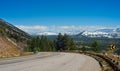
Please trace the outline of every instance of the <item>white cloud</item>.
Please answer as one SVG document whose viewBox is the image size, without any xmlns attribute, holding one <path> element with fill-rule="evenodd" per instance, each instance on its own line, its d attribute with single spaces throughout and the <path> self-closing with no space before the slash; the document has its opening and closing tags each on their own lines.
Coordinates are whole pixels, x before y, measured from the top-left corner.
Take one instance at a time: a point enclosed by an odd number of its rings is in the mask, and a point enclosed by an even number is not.
<svg viewBox="0 0 120 71">
<path fill-rule="evenodd" d="M 114 27 L 108 26 L 110 27 L 106 26 L 108 27 L 104 26 L 73 26 L 75 25 L 71 26 L 43 26 L 39 25 L 35 26 L 28 26 L 18 25 L 15 27 L 17 27 L 31 34 L 35 34 L 38 33 L 39 34 L 45 32 L 49 32 L 53 34 L 54 32 L 54 34 L 57 33 L 61 32 L 62 33 L 74 33 L 74 32 L 78 33 L 82 31 L 94 31 L 100 29 L 106 29 L 115 28 L 115 26 L 112 26 Z M 120 27 L 118 26 L 116 26 L 116 27 Z"/>
<path fill-rule="evenodd" d="M 49 28 L 45 26 L 25 26 L 21 25 L 19 26 L 15 26 L 21 29 L 34 30 L 47 30 Z"/>
<path fill-rule="evenodd" d="M 18 26 L 18 28 L 31 34 L 41 32 L 39 31 L 44 31 L 48 30 L 48 27 L 46 26 L 37 26 L 39 25 L 35 26 L 26 26 L 20 25 L 16 25 L 17 28 Z"/>
<path fill-rule="evenodd" d="M 57 35 L 57 33 L 51 32 L 41 32 L 37 33 L 37 35 Z"/>
</svg>

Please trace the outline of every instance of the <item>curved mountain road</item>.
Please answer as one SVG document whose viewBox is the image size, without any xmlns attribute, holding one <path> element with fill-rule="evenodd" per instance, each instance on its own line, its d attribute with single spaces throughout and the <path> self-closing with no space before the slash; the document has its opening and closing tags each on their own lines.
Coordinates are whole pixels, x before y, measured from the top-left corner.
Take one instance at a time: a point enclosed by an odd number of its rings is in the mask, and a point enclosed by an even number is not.
<svg viewBox="0 0 120 71">
<path fill-rule="evenodd" d="M 11 62 L 10 64 L 10 62 L 3 64 L 0 65 L 0 71 L 101 71 L 100 65 L 99 64 L 96 60 L 91 57 L 85 55 L 73 53 L 59 53 L 55 52 L 51 53 L 47 52 L 43 54 L 45 54 L 48 56 L 41 56 L 41 53 L 38 54 L 32 57 L 33 58 L 35 59 L 31 59 L 30 55 L 29 57 L 23 57 L 27 59 L 24 59 L 21 61 L 16 62 Z M 10 60 L 12 61 L 12 59 Z M 2 60 L 1 61 L 2 63 Z"/>
</svg>

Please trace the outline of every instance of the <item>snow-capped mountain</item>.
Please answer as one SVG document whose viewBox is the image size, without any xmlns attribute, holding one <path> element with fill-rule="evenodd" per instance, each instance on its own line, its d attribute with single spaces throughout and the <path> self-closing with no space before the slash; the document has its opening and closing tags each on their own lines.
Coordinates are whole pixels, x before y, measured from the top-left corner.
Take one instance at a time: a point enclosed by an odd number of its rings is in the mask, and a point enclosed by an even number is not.
<svg viewBox="0 0 120 71">
<path fill-rule="evenodd" d="M 83 36 L 92 37 L 111 37 L 107 35 L 109 34 L 104 32 L 99 32 L 95 31 L 94 33 L 94 31 L 92 32 L 86 31 L 82 33 Z"/>
<path fill-rule="evenodd" d="M 115 28 L 117 29 L 101 29 L 94 31 L 85 31 L 81 33 L 82 36 L 91 37 L 100 37 L 113 38 L 120 38 L 120 28 Z"/>
<path fill-rule="evenodd" d="M 120 28 L 116 28 L 114 29 L 102 29 L 96 30 L 96 31 L 109 33 L 120 33 Z"/>
<path fill-rule="evenodd" d="M 117 27 L 116 32 L 120 33 L 120 28 L 118 28 Z"/>
<path fill-rule="evenodd" d="M 75 35 L 79 33 L 81 31 L 62 31 L 58 32 L 50 31 L 43 31 L 45 32 L 41 32 L 34 34 L 37 35 L 58 35 L 60 33 L 64 35 L 65 34 L 71 35 Z"/>
<path fill-rule="evenodd" d="M 99 37 L 112 38 L 120 38 L 120 28 L 110 29 L 112 28 L 108 29 L 100 29 L 93 31 L 81 31 L 83 32 L 79 31 L 62 31 L 59 33 L 65 34 L 65 33 L 69 35 L 72 35 L 83 36 L 95 38 L 93 37 Z M 49 31 L 43 31 L 45 32 L 40 32 L 35 35 L 58 35 L 59 32 Z"/>
</svg>

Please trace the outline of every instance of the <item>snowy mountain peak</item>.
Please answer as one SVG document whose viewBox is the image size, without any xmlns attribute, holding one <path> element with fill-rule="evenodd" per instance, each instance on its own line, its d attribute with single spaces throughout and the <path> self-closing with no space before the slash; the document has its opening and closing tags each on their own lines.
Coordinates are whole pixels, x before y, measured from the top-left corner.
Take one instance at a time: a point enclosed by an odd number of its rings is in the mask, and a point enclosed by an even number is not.
<svg viewBox="0 0 120 71">
<path fill-rule="evenodd" d="M 111 28 L 113 29 L 110 28 L 108 29 L 100 29 L 93 31 L 84 31 L 80 32 L 79 30 L 77 31 L 64 31 L 60 32 L 48 31 L 40 32 L 35 35 L 58 35 L 58 33 L 60 33 L 65 34 L 65 33 L 69 35 L 75 35 L 79 36 L 83 35 L 81 36 L 92 37 L 99 37 L 112 38 L 120 38 L 120 28 Z"/>
<path fill-rule="evenodd" d="M 120 38 L 120 33 L 115 30 L 113 30 L 111 31 L 111 29 L 109 30 L 108 29 L 106 30 L 106 29 L 105 30 L 102 29 L 102 31 L 100 31 L 100 30 L 98 31 L 98 30 L 97 31 L 84 31 L 84 32 L 82 32 L 82 34 L 81 34 L 82 36 L 86 36 L 86 37 L 106 37 L 106 38 Z M 110 31 L 111 31 L 111 32 Z"/>
</svg>

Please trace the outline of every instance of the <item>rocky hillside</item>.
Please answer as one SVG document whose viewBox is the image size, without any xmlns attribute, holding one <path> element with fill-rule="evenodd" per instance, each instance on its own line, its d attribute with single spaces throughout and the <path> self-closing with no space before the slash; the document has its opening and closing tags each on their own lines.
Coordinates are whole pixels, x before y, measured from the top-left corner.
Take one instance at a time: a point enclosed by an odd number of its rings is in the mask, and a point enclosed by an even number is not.
<svg viewBox="0 0 120 71">
<path fill-rule="evenodd" d="M 21 30 L 9 23 L 1 19 L 0 20 L 0 29 L 4 31 L 4 34 L 6 34 L 6 36 L 13 39 L 18 42 L 20 41 L 29 40 L 31 38 L 30 35 L 25 32 Z"/>
<path fill-rule="evenodd" d="M 25 32 L 21 30 L 9 23 L 1 19 L 0 20 L 0 57 L 8 57 L 15 56 L 19 56 L 20 54 L 27 45 L 27 41 L 31 39 L 31 36 Z"/>
</svg>

